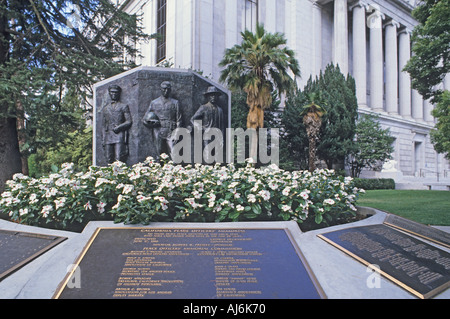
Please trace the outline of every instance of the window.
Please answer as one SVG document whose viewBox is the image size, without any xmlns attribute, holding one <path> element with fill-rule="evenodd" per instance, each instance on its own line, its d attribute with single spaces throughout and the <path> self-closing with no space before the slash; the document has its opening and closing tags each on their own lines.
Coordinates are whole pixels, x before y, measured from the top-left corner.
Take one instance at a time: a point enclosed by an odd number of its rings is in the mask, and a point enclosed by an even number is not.
<svg viewBox="0 0 450 319">
<path fill-rule="evenodd" d="M 156 32 L 159 36 L 157 42 L 157 50 L 156 55 L 157 63 L 163 61 L 166 57 L 166 30 L 167 4 L 167 0 L 157 0 L 157 28 Z"/>
</svg>

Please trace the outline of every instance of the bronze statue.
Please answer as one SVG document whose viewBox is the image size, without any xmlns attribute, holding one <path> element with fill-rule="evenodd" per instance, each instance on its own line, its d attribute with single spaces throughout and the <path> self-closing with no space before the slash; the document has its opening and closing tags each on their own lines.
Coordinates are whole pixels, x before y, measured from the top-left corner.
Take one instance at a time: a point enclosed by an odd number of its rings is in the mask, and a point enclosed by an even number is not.
<svg viewBox="0 0 450 319">
<path fill-rule="evenodd" d="M 164 153 L 172 157 L 172 153 L 174 142 L 172 138 L 172 132 L 183 124 L 178 100 L 174 99 L 170 97 L 172 86 L 170 82 L 165 81 L 161 83 L 161 89 L 162 95 L 158 98 L 152 101 L 143 119 L 144 125 L 153 130 L 153 133 L 155 137 L 156 147 L 158 155 Z"/>
<path fill-rule="evenodd" d="M 108 89 L 111 100 L 111 102 L 104 107 L 102 111 L 103 116 L 102 139 L 102 143 L 105 151 L 105 155 L 108 163 L 112 163 L 116 161 L 125 162 L 128 156 L 128 131 L 132 125 L 132 120 L 130 110 L 128 105 L 123 103 L 120 101 L 121 95 L 121 87 L 117 85 L 111 85 Z"/>
<path fill-rule="evenodd" d="M 211 134 L 215 136 L 216 140 L 218 135 L 213 133 L 213 129 L 217 130 L 214 133 L 218 133 L 219 129 L 221 134 L 222 139 L 219 141 L 213 140 L 223 146 L 223 139 L 225 132 L 225 120 L 224 116 L 223 111 L 220 106 L 217 105 L 217 100 L 222 93 L 214 86 L 210 86 L 204 94 L 207 100 L 206 104 L 200 106 L 200 107 L 191 119 L 191 123 L 198 129 L 202 129 L 203 143 L 203 149 L 213 141 L 212 139 L 208 138 L 208 135 Z M 198 126 L 201 122 L 201 127 Z"/>
</svg>

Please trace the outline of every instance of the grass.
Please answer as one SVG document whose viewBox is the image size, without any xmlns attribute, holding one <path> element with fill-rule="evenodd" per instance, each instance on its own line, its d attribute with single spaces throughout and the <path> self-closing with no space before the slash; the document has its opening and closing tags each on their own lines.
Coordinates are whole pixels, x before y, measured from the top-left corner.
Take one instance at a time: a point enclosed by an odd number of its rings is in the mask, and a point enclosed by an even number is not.
<svg viewBox="0 0 450 319">
<path fill-rule="evenodd" d="M 427 225 L 450 226 L 450 191 L 397 190 L 370 190 L 358 200 L 358 206 L 364 206 L 379 209 Z"/>
</svg>

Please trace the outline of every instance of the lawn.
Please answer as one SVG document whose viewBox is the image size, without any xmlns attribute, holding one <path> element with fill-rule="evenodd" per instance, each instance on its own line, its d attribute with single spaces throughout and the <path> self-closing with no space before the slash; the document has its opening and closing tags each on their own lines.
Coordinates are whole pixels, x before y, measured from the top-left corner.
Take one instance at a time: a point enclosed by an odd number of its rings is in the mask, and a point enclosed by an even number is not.
<svg viewBox="0 0 450 319">
<path fill-rule="evenodd" d="M 410 219 L 417 222 L 429 225 L 450 226 L 450 191 L 406 190 L 369 190 L 358 200 L 357 205 L 375 208 Z"/>
</svg>

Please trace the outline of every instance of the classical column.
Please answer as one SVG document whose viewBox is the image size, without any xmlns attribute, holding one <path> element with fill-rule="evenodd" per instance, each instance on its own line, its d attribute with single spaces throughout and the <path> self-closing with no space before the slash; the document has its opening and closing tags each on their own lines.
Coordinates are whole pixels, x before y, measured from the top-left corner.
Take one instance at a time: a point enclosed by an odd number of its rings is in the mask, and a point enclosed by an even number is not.
<svg viewBox="0 0 450 319">
<path fill-rule="evenodd" d="M 432 113 L 433 107 L 432 102 L 431 104 L 430 100 L 424 100 L 423 106 L 424 110 L 424 121 L 430 124 L 434 124 L 434 118 L 431 113 Z"/>
<path fill-rule="evenodd" d="M 367 106 L 367 81 L 366 38 L 366 5 L 360 1 L 351 7 L 353 13 L 353 28 L 352 32 L 353 36 L 353 75 L 356 85 L 356 94 L 359 107 L 366 108 Z"/>
<path fill-rule="evenodd" d="M 398 63 L 397 58 L 398 54 L 397 45 L 397 29 L 401 26 L 396 21 L 392 20 L 385 25 L 385 74 L 386 78 L 385 87 L 385 94 L 386 111 L 390 114 L 398 114 Z"/>
<path fill-rule="evenodd" d="M 424 120 L 424 116 L 423 99 L 419 92 L 413 88 L 412 93 L 412 116 L 416 121 L 421 122 Z"/>
<path fill-rule="evenodd" d="M 411 81 L 410 77 L 408 73 L 403 71 L 406 64 L 409 60 L 411 56 L 410 41 L 410 31 L 404 28 L 399 34 L 399 105 L 400 115 L 406 118 L 411 118 Z"/>
<path fill-rule="evenodd" d="M 319 76 L 320 72 L 322 68 L 322 7 L 316 2 L 312 5 L 313 29 L 313 38 L 314 60 L 314 67 L 313 71 L 315 76 Z"/>
<path fill-rule="evenodd" d="M 341 72 L 346 76 L 348 73 L 348 25 L 347 0 L 335 0 L 334 3 L 334 64 L 339 65 Z"/>
<path fill-rule="evenodd" d="M 368 23 L 370 31 L 370 107 L 376 111 L 383 111 L 383 93 L 384 79 L 383 50 L 382 27 L 382 20 L 384 16 L 381 12 L 374 8 L 373 9 L 373 13 L 368 18 Z"/>
<path fill-rule="evenodd" d="M 444 90 L 449 90 L 450 92 L 450 73 L 446 74 L 446 75 L 443 82 Z"/>
</svg>

